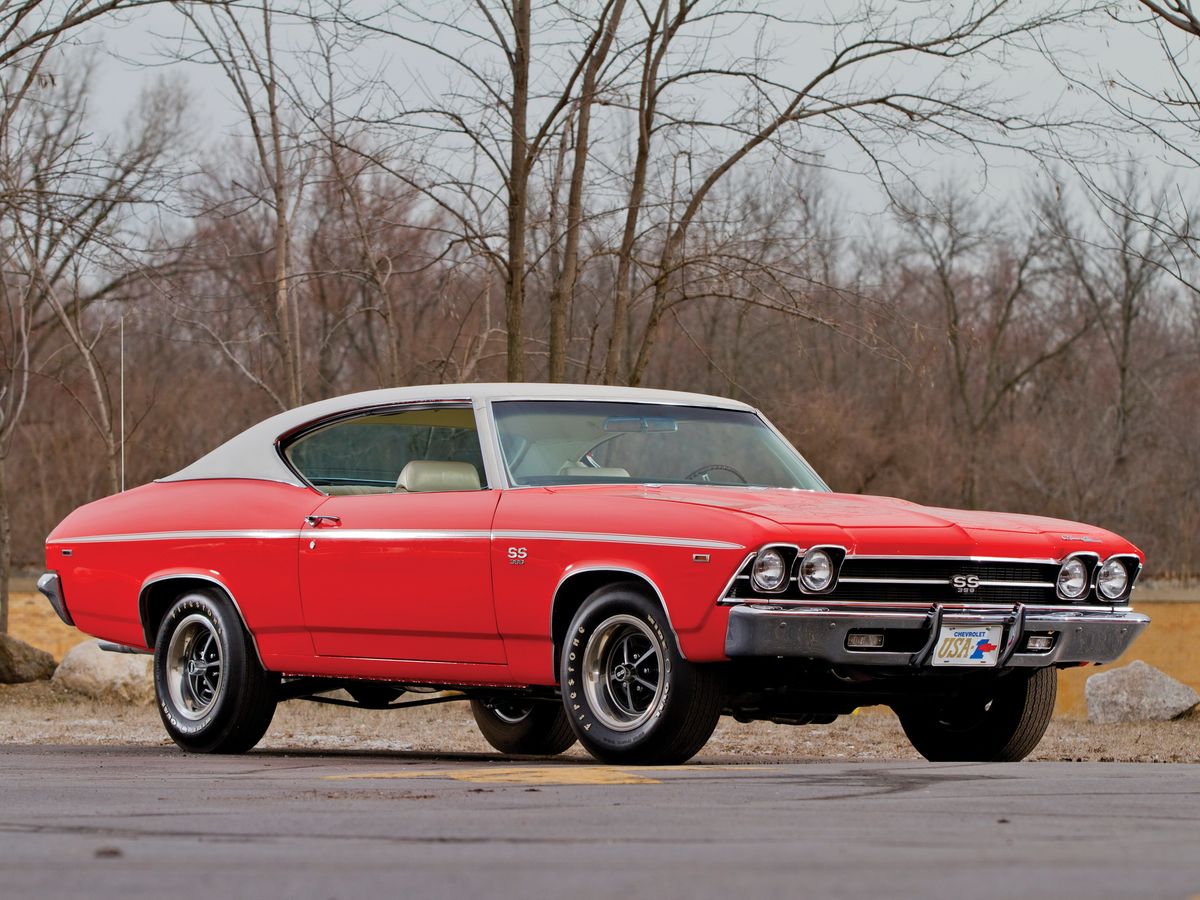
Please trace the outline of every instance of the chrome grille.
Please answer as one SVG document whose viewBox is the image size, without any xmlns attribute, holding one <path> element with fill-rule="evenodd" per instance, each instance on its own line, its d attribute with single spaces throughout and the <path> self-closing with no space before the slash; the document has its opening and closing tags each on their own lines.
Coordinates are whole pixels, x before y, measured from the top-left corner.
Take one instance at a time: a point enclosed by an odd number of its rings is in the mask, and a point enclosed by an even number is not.
<svg viewBox="0 0 1200 900">
<path fill-rule="evenodd" d="M 830 593 L 815 595 L 802 593 L 793 577 L 784 592 L 765 596 L 754 591 L 749 578 L 750 562 L 745 565 L 734 580 L 727 599 L 832 600 L 874 602 L 940 602 L 1062 604 L 1054 589 L 1059 567 L 1058 563 L 1037 561 L 1028 562 L 925 558 L 878 558 L 849 556 L 843 563 L 835 588 Z M 973 579 L 978 583 L 974 590 L 955 588 L 955 578 L 968 582 Z"/>
</svg>

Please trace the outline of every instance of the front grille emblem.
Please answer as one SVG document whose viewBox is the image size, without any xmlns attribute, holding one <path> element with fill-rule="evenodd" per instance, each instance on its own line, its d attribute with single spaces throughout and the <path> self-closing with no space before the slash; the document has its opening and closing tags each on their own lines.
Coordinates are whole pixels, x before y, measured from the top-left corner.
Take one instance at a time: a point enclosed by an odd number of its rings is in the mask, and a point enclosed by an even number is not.
<svg viewBox="0 0 1200 900">
<path fill-rule="evenodd" d="M 980 585 L 980 578 L 976 575 L 956 575 L 951 579 L 951 583 L 955 590 L 961 594 L 967 594 L 974 593 Z"/>
</svg>

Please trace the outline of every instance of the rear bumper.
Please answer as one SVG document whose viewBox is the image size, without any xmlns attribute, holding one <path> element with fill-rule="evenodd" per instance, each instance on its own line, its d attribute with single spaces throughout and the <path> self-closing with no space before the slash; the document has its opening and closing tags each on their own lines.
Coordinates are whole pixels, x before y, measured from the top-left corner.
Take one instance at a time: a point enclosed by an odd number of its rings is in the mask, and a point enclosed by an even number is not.
<svg viewBox="0 0 1200 900">
<path fill-rule="evenodd" d="M 933 605 L 927 607 L 883 608 L 864 605 L 832 607 L 815 603 L 783 607 L 741 605 L 730 610 L 724 653 L 730 657 L 796 657 L 847 665 L 905 667 L 926 665 L 941 625 L 1003 625 L 1005 631 L 998 665 L 1034 667 L 1083 662 L 1106 663 L 1117 659 L 1149 623 L 1149 617 L 1126 609 L 1041 607 L 1020 604 L 998 608 Z M 847 638 L 851 632 L 883 632 L 884 646 L 878 649 L 848 649 Z M 1052 635 L 1054 640 L 1049 650 L 1031 651 L 1025 647 L 1029 635 Z"/>
<path fill-rule="evenodd" d="M 61 581 L 57 572 L 50 571 L 43 574 L 37 581 L 37 588 L 49 601 L 52 607 L 61 620 L 70 627 L 75 625 L 66 605 L 62 590 Z"/>
</svg>

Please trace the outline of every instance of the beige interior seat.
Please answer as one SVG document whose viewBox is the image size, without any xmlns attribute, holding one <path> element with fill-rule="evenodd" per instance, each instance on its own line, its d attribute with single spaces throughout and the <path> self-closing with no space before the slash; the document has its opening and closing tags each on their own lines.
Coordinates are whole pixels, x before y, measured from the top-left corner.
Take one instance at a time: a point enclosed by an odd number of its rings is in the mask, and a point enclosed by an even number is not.
<svg viewBox="0 0 1200 900">
<path fill-rule="evenodd" d="M 629 471 L 619 467 L 595 467 L 572 465 L 565 465 L 559 469 L 559 474 L 569 477 L 591 477 L 626 478 L 630 477 Z"/>
<path fill-rule="evenodd" d="M 477 491 L 481 489 L 481 483 L 475 466 L 466 462 L 427 460 L 411 460 L 402 470 L 397 481 L 396 490 L 402 492 Z"/>
<path fill-rule="evenodd" d="M 392 493 L 392 489 L 386 486 L 372 485 L 341 484 L 322 486 L 325 493 L 331 496 L 351 496 Z"/>
</svg>

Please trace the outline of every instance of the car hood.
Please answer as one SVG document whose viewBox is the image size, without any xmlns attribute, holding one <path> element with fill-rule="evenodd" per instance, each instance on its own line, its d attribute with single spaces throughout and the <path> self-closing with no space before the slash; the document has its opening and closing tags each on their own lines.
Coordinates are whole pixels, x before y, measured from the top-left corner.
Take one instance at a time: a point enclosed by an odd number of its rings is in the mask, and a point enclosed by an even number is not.
<svg viewBox="0 0 1200 900">
<path fill-rule="evenodd" d="M 854 553 L 901 554 L 993 555 L 1059 559 L 1072 552 L 1093 551 L 1102 555 L 1135 550 L 1128 542 L 1106 530 L 1076 522 L 1028 515 L 929 507 L 890 497 L 795 490 L 696 486 L 613 486 L 591 488 L 611 493 L 665 503 L 728 509 L 752 515 L 795 536 L 797 541 L 819 540 L 843 544 Z"/>
</svg>

